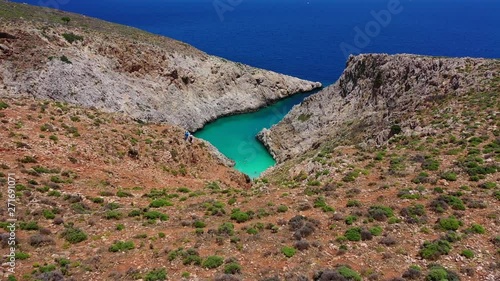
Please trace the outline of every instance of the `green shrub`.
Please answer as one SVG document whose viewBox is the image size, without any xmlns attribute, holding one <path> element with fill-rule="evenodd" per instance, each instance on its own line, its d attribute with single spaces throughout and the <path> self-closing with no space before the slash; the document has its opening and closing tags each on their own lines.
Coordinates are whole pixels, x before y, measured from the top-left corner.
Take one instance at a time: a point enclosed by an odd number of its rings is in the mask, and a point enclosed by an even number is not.
<svg viewBox="0 0 500 281">
<path fill-rule="evenodd" d="M 462 200 L 459 198 L 455 196 L 447 195 L 442 195 L 438 197 L 438 198 L 443 200 L 453 208 L 451 209 L 458 210 L 464 210 L 466 209 L 464 204 Z"/>
<path fill-rule="evenodd" d="M 104 198 L 100 197 L 95 197 L 91 199 L 92 202 L 98 204 L 104 203 Z"/>
<path fill-rule="evenodd" d="M 449 181 L 455 181 L 457 180 L 457 176 L 456 173 L 450 171 L 446 171 L 441 174 L 441 178 Z"/>
<path fill-rule="evenodd" d="M 451 246 L 449 242 L 445 240 L 437 240 L 432 242 L 426 241 L 423 245 L 419 253 L 420 256 L 425 259 L 430 260 L 436 260 L 442 255 L 447 254 L 451 251 Z"/>
<path fill-rule="evenodd" d="M 224 267 L 224 273 L 227 274 L 237 274 L 241 273 L 241 269 L 242 269 L 241 265 L 235 262 L 233 262 L 226 264 Z"/>
<path fill-rule="evenodd" d="M 131 193 L 123 191 L 124 190 L 120 190 L 116 193 L 116 197 L 117 196 L 121 198 L 128 197 L 133 197 L 133 195 Z"/>
<path fill-rule="evenodd" d="M 259 231 L 256 229 L 252 227 L 253 228 L 249 228 L 247 231 L 247 234 L 255 235 L 258 234 Z"/>
<path fill-rule="evenodd" d="M 346 207 L 360 207 L 361 205 L 361 203 L 357 200 L 348 200 L 347 205 L 346 203 Z"/>
<path fill-rule="evenodd" d="M 310 186 L 317 186 L 321 185 L 321 182 L 317 180 L 311 180 L 306 183 Z"/>
<path fill-rule="evenodd" d="M 398 192 L 397 196 L 402 199 L 419 199 L 421 196 L 421 194 L 417 191 L 413 189 L 404 188 L 406 189 L 402 189 Z"/>
<path fill-rule="evenodd" d="M 382 227 L 378 226 L 375 226 L 369 229 L 370 233 L 374 236 L 379 236 L 381 235 L 383 231 Z"/>
<path fill-rule="evenodd" d="M 71 261 L 69 259 L 63 258 L 57 258 L 56 261 L 57 262 L 59 266 L 64 267 L 65 267 L 71 264 Z"/>
<path fill-rule="evenodd" d="M 230 236 L 234 235 L 234 226 L 233 224 L 229 222 L 225 222 L 219 226 L 218 231 L 219 235 L 226 235 Z"/>
<path fill-rule="evenodd" d="M 250 219 L 250 215 L 246 212 L 243 212 L 238 209 L 234 209 L 231 215 L 231 219 L 234 220 L 235 220 L 239 223 L 245 222 L 249 220 Z"/>
<path fill-rule="evenodd" d="M 326 202 L 326 200 L 323 196 L 319 196 L 321 197 L 316 198 L 314 202 L 314 207 L 317 208 L 321 208 L 323 212 L 333 212 L 335 211 L 333 207 L 329 206 Z"/>
<path fill-rule="evenodd" d="M 422 164 L 422 169 L 432 171 L 436 171 L 439 169 L 440 163 L 439 161 L 432 158 L 433 157 L 426 156 L 425 159 Z"/>
<path fill-rule="evenodd" d="M 68 64 L 72 64 L 72 63 L 68 58 L 68 57 L 64 55 L 60 57 L 60 60 L 65 63 Z M 54 137 L 58 138 L 54 135 L 53 134 L 50 138 L 51 140 L 53 136 Z"/>
<path fill-rule="evenodd" d="M 134 249 L 135 247 L 134 243 L 131 241 L 117 241 L 108 248 L 108 251 L 111 252 L 122 252 Z"/>
<path fill-rule="evenodd" d="M 219 182 L 214 181 L 212 182 L 210 182 L 206 184 L 205 188 L 207 188 L 213 190 L 219 190 L 221 189 L 218 183 Z"/>
<path fill-rule="evenodd" d="M 425 207 L 420 204 L 416 204 L 418 205 L 413 205 L 403 208 L 400 213 L 404 218 L 407 223 L 416 224 L 421 224 L 427 222 L 426 212 L 425 211 Z"/>
<path fill-rule="evenodd" d="M 390 217 L 387 222 L 389 223 L 387 224 L 392 224 L 399 223 L 402 221 L 398 218 L 394 217 Z"/>
<path fill-rule="evenodd" d="M 353 171 L 351 171 L 346 174 L 343 178 L 342 180 L 345 182 L 353 182 L 355 181 L 358 176 L 359 178 L 360 172 L 357 170 Z"/>
<path fill-rule="evenodd" d="M 451 243 L 453 243 L 461 240 L 463 236 L 454 231 L 447 231 L 446 233 L 441 239 L 445 240 Z"/>
<path fill-rule="evenodd" d="M 51 176 L 50 180 L 52 181 L 50 182 L 59 183 L 65 183 L 65 180 L 62 179 L 58 176 Z"/>
<path fill-rule="evenodd" d="M 206 202 L 202 205 L 206 208 L 207 214 L 214 215 L 218 215 L 225 214 L 226 212 L 224 208 L 224 203 L 217 201 L 213 201 L 215 202 Z M 238 209 L 234 209 L 233 212 L 237 210 L 240 210 Z"/>
<path fill-rule="evenodd" d="M 38 223 L 34 221 L 29 221 L 31 222 L 22 222 L 19 224 L 20 228 L 20 229 L 25 230 L 38 230 L 39 228 Z"/>
<path fill-rule="evenodd" d="M 495 164 L 490 164 L 484 165 L 484 159 L 473 155 L 469 155 L 468 157 L 461 161 L 459 165 L 467 172 L 471 180 L 476 181 L 485 177 L 485 175 L 490 174 L 496 173 L 499 168 Z"/>
<path fill-rule="evenodd" d="M 189 193 L 190 191 L 190 189 L 186 187 L 181 187 L 177 189 L 177 192 L 185 193 Z"/>
<path fill-rule="evenodd" d="M 193 227 L 198 228 L 202 228 L 206 227 L 206 223 L 202 221 L 198 220 L 193 223 Z"/>
<path fill-rule="evenodd" d="M 374 155 L 374 160 L 378 161 L 382 161 L 385 155 L 385 152 L 381 151 L 383 152 L 377 152 L 375 156 Z"/>
<path fill-rule="evenodd" d="M 59 197 L 61 196 L 61 193 L 60 192 L 56 190 L 51 190 L 53 191 L 49 191 L 48 195 L 47 193 L 48 196 Z"/>
<path fill-rule="evenodd" d="M 85 214 L 89 213 L 89 208 L 87 206 L 80 202 L 75 203 L 71 204 L 71 209 L 77 213 L 80 214 Z"/>
<path fill-rule="evenodd" d="M 371 206 L 368 211 L 369 216 L 374 219 L 378 221 L 384 221 L 388 218 L 393 216 L 394 214 L 392 208 L 386 206 L 378 205 L 374 205 L 376 206 Z"/>
<path fill-rule="evenodd" d="M 361 281 L 362 279 L 359 273 L 358 273 L 347 266 L 339 266 L 336 271 L 341 275 L 348 280 Z"/>
<path fill-rule="evenodd" d="M 497 190 L 493 192 L 493 196 L 495 199 L 500 201 L 500 190 Z"/>
<path fill-rule="evenodd" d="M 146 274 L 144 278 L 145 281 L 162 281 L 167 279 L 167 275 L 166 270 L 162 268 L 163 269 L 154 269 Z"/>
<path fill-rule="evenodd" d="M 44 217 L 47 219 L 53 219 L 55 218 L 55 214 L 51 211 L 53 210 L 43 210 L 43 212 L 42 212 Z"/>
<path fill-rule="evenodd" d="M 18 160 L 22 163 L 28 164 L 26 163 L 37 163 L 37 161 L 35 157 L 29 156 L 25 156 L 22 158 Z"/>
<path fill-rule="evenodd" d="M 347 216 L 345 219 L 345 223 L 348 225 L 351 225 L 358 219 L 357 216 L 349 215 L 351 216 Z"/>
<path fill-rule="evenodd" d="M 174 261 L 179 255 L 183 254 L 183 250 L 184 249 L 180 248 L 177 250 L 173 250 L 168 253 L 167 258 L 170 261 Z"/>
<path fill-rule="evenodd" d="M 394 124 L 396 125 L 392 125 L 390 129 L 390 135 L 396 135 L 401 133 L 402 131 L 402 130 L 400 126 L 401 125 Z"/>
<path fill-rule="evenodd" d="M 9 105 L 3 101 L 0 100 L 0 110 L 1 110 L 5 109 L 9 107 Z"/>
<path fill-rule="evenodd" d="M 74 42 L 78 41 L 82 41 L 83 39 L 83 37 L 75 34 L 73 33 L 65 33 L 61 35 L 71 44 Z"/>
<path fill-rule="evenodd" d="M 312 115 L 313 114 L 301 114 L 298 116 L 298 120 L 302 122 L 304 122 L 308 120 L 309 120 Z"/>
<path fill-rule="evenodd" d="M 131 210 L 128 214 L 129 217 L 136 217 L 142 215 L 142 211 L 138 209 L 133 209 L 135 210 Z"/>
<path fill-rule="evenodd" d="M 460 281 L 460 280 L 459 276 L 455 273 L 450 271 L 439 265 L 431 265 L 430 268 L 428 275 L 426 276 L 426 280 L 429 281 L 445 281 L 443 280 L 450 281 Z"/>
<path fill-rule="evenodd" d="M 109 220 L 113 219 L 117 220 L 121 219 L 122 215 L 122 213 L 116 210 L 110 210 L 106 212 L 105 211 L 104 217 Z"/>
<path fill-rule="evenodd" d="M 282 248 L 281 251 L 287 258 L 290 258 L 294 256 L 295 255 L 297 250 L 295 248 L 286 246 Z"/>
<path fill-rule="evenodd" d="M 467 233 L 484 234 L 485 233 L 485 229 L 482 225 L 478 224 L 472 224 L 471 227 L 466 230 Z"/>
<path fill-rule="evenodd" d="M 122 224 L 117 224 L 116 226 L 116 230 L 120 231 L 125 229 L 125 226 Z"/>
<path fill-rule="evenodd" d="M 169 218 L 169 216 L 160 212 L 154 211 L 148 211 L 143 214 L 143 217 L 149 220 L 154 220 L 159 219 L 162 221 L 167 221 Z"/>
<path fill-rule="evenodd" d="M 30 254 L 22 252 L 15 252 L 15 259 L 18 260 L 24 260 L 29 258 L 30 256 Z"/>
<path fill-rule="evenodd" d="M 65 229 L 61 235 L 62 237 L 66 239 L 69 243 L 74 244 L 81 242 L 87 239 L 87 234 L 81 230 L 82 229 L 71 227 L 69 227 Z"/>
<path fill-rule="evenodd" d="M 158 208 L 166 206 L 173 206 L 173 203 L 165 199 L 156 199 L 151 202 L 149 206 L 153 208 Z"/>
<path fill-rule="evenodd" d="M 426 183 L 429 181 L 429 174 L 425 172 L 423 172 L 419 173 L 412 181 L 412 182 L 417 184 Z"/>
<path fill-rule="evenodd" d="M 284 205 L 280 205 L 277 209 L 278 212 L 283 213 L 287 211 L 288 211 L 288 207 Z"/>
<path fill-rule="evenodd" d="M 192 264 L 197 265 L 201 265 L 202 263 L 202 259 L 198 254 L 197 252 L 193 254 L 194 253 L 189 253 L 189 249 L 184 255 L 183 261 L 183 265 L 190 265 Z"/>
<path fill-rule="evenodd" d="M 357 227 L 355 227 L 346 230 L 344 236 L 350 241 L 360 241 L 361 239 L 361 228 Z"/>
<path fill-rule="evenodd" d="M 404 157 L 399 156 L 395 156 L 393 157 L 392 157 L 389 163 L 390 164 L 389 168 L 389 172 L 394 175 L 398 176 L 402 176 L 404 175 L 403 172 L 404 172 L 406 168 L 405 161 L 406 161 Z"/>
<path fill-rule="evenodd" d="M 469 259 L 473 258 L 474 257 L 474 253 L 473 251 L 468 249 L 464 249 L 461 253 L 461 255 Z"/>
<path fill-rule="evenodd" d="M 56 270 L 56 265 L 52 264 L 48 264 L 48 265 L 41 266 L 39 267 L 39 271 L 42 273 L 52 272 L 52 271 Z"/>
<path fill-rule="evenodd" d="M 497 184 L 494 182 L 486 182 L 479 185 L 479 187 L 483 189 L 492 189 L 496 188 Z"/>
<path fill-rule="evenodd" d="M 440 218 L 438 222 L 439 227 L 444 230 L 458 230 L 458 229 L 462 224 L 462 222 L 454 217 L 455 216 L 451 216 L 447 218 Z"/>
<path fill-rule="evenodd" d="M 218 256 L 208 256 L 202 263 L 202 267 L 210 269 L 213 269 L 218 267 L 222 265 L 224 261 L 222 257 Z"/>
</svg>

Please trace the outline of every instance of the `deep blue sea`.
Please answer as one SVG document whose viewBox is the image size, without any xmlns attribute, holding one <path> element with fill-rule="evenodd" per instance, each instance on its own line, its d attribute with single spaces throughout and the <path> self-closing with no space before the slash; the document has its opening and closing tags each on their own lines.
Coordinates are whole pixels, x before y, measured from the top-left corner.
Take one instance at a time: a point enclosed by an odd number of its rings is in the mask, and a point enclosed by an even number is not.
<svg viewBox="0 0 500 281">
<path fill-rule="evenodd" d="M 500 1 L 496 0 L 310 0 L 19 0 L 30 4 L 50 6 L 140 28 L 186 42 L 208 53 L 263 68 L 329 84 L 335 82 L 345 65 L 346 57 L 339 46 L 343 42 L 354 47 L 355 28 L 362 30 L 374 19 L 371 13 L 387 10 L 390 3 L 399 2 L 402 12 L 392 15 L 389 24 L 381 28 L 377 36 L 369 37 L 369 45 L 357 49 L 362 52 L 409 53 L 442 56 L 462 56 L 500 58 Z"/>
<path fill-rule="evenodd" d="M 326 85 L 335 82 L 344 68 L 348 53 L 408 53 L 439 56 L 500 58 L 500 1 L 495 0 L 295 0 L 22 0 L 17 2 L 53 7 L 139 28 L 186 42 L 208 53 L 228 59 L 310 80 L 319 81 Z M 253 177 L 257 176 L 266 168 L 275 163 L 262 146 L 254 140 L 256 132 L 277 122 L 286 112 L 275 114 L 300 102 L 301 98 L 292 98 L 252 115 L 225 117 L 205 127 L 198 135 L 211 141 L 229 157 L 237 160 L 237 168 Z M 234 134 L 235 122 L 248 126 L 247 134 L 239 136 L 242 141 L 218 144 L 221 135 Z M 244 163 L 253 163 L 248 168 Z"/>
</svg>

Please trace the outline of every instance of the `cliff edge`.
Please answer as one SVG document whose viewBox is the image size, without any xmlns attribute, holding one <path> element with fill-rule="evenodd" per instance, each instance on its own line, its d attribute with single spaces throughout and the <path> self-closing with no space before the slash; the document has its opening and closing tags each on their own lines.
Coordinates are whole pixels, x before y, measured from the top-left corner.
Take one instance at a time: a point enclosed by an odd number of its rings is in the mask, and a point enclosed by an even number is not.
<svg viewBox="0 0 500 281">
<path fill-rule="evenodd" d="M 460 96 L 472 91 L 485 91 L 489 82 L 499 79 L 500 61 L 488 59 L 429 57 L 413 55 L 364 54 L 350 57 L 345 70 L 336 83 L 309 97 L 301 104 L 293 108 L 285 118 L 269 130 L 262 131 L 258 136 L 279 163 L 327 143 L 334 145 L 362 143 L 376 145 L 382 144 L 396 133 L 417 134 L 429 134 L 428 129 L 420 126 L 415 114 L 436 102 Z"/>
<path fill-rule="evenodd" d="M 274 101 L 299 92 L 309 91 L 319 87 L 320 83 L 307 81 L 229 61 L 207 54 L 181 42 L 135 29 L 79 15 L 26 5 L 0 1 L 0 96 L 11 97 L 32 97 L 62 101 L 89 107 L 94 107 L 108 111 L 125 113 L 137 119 L 148 122 L 167 122 L 194 131 L 221 116 L 255 110 Z"/>
</svg>

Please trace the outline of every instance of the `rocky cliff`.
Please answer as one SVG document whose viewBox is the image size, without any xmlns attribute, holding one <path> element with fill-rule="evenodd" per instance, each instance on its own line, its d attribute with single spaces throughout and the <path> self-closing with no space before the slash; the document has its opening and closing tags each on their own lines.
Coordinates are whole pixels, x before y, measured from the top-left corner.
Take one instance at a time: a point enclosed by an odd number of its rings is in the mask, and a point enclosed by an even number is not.
<svg viewBox="0 0 500 281">
<path fill-rule="evenodd" d="M 328 142 L 333 145 L 359 143 L 382 144 L 395 133 L 411 134 L 415 135 L 432 133 L 429 128 L 421 127 L 416 113 L 437 101 L 454 98 L 472 91 L 483 91 L 487 89 L 490 82 L 499 79 L 500 61 L 483 59 L 428 57 L 409 55 L 368 54 L 350 57 L 344 72 L 335 84 L 306 99 L 301 105 L 297 106 L 279 123 L 271 128 L 260 133 L 259 137 L 279 162 L 295 157 L 312 148 L 316 148 Z"/>
<path fill-rule="evenodd" d="M 309 91 L 321 86 L 320 84 L 228 61 L 222 58 L 208 55 L 186 44 L 167 38 L 150 34 L 139 30 L 69 13 L 0 1 L 0 96 L 18 97 L 25 96 L 63 101 L 113 112 L 121 112 L 143 121 L 172 123 L 193 131 L 201 128 L 204 124 L 221 116 L 254 110 L 271 102 L 299 92 Z"/>
</svg>

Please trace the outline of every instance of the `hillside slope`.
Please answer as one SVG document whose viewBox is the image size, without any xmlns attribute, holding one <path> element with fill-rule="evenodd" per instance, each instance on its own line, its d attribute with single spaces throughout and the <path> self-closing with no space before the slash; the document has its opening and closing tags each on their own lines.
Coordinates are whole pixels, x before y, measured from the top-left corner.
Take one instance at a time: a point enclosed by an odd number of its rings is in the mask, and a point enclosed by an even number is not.
<svg viewBox="0 0 500 281">
<path fill-rule="evenodd" d="M 131 28 L 79 15 L 4 1 L 0 2 L 0 96 L 19 97 L 32 97 L 62 101 L 105 110 L 109 112 L 122 112 L 141 120 L 152 122 L 167 122 L 194 131 L 218 117 L 257 109 L 275 100 L 300 92 L 309 91 L 321 86 L 320 84 L 256 68 L 208 55 L 184 43 Z M 70 18 L 68 23 L 63 22 L 62 18 Z"/>
<path fill-rule="evenodd" d="M 16 234 L 16 280 L 257 280 L 261 281 L 352 280 L 498 280 L 500 276 L 500 180 L 499 79 L 485 78 L 484 84 L 475 84 L 461 95 L 429 100 L 421 110 L 411 114 L 428 134 L 401 133 L 394 127 L 394 135 L 381 145 L 340 145 L 334 138 L 328 139 L 297 157 L 285 161 L 249 186 L 245 177 L 221 164 L 199 139 L 192 145 L 183 142 L 183 129 L 168 125 L 146 125 L 119 114 L 109 114 L 61 103 L 20 99 L 0 99 L 0 185 L 6 186 L 10 172 L 16 175 Z M 0 230 L 3 278 L 8 276 L 8 213 L 2 205 Z M 7 190 L 1 190 L 0 200 L 8 200 Z"/>
</svg>

